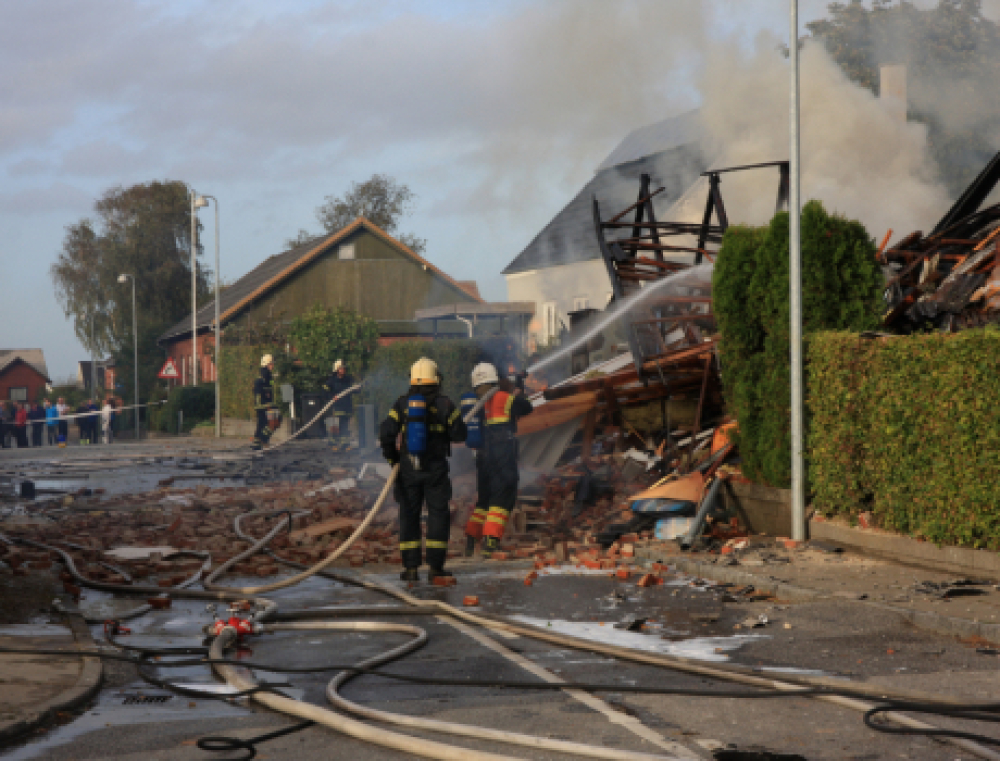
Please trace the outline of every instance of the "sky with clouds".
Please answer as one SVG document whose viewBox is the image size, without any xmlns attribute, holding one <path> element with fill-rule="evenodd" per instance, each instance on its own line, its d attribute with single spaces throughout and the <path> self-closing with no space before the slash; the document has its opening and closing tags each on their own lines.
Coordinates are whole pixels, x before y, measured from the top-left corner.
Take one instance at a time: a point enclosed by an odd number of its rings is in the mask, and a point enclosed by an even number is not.
<svg viewBox="0 0 1000 761">
<path fill-rule="evenodd" d="M 94 200 L 108 188 L 156 179 L 180 180 L 220 199 L 223 278 L 235 279 L 275 252 L 301 228 L 319 231 L 313 211 L 324 199 L 377 172 L 387 173 L 414 189 L 419 201 L 401 229 L 428 239 L 427 257 L 457 279 L 475 279 L 489 300 L 507 298 L 501 271 L 576 191 L 629 130 L 700 105 L 696 81 L 706 47 L 720 44 L 750 48 L 764 35 L 787 40 L 788 4 L 782 0 L 388 0 L 381 3 L 307 0 L 225 2 L 221 0 L 36 0 L 0 4 L 0 258 L 4 264 L 3 347 L 42 347 L 54 379 L 74 373 L 77 360 L 86 358 L 55 298 L 48 268 L 59 254 L 65 227 L 92 213 Z M 824 15 L 825 1 L 801 0 L 802 23 Z M 207 242 L 212 241 L 212 216 L 203 212 Z"/>
</svg>

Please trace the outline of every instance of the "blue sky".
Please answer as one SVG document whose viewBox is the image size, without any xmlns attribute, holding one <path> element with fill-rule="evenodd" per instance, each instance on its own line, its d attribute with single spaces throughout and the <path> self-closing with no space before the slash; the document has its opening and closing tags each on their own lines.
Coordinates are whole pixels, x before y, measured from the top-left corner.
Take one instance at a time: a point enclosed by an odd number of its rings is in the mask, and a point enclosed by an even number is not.
<svg viewBox="0 0 1000 761">
<path fill-rule="evenodd" d="M 178 179 L 220 199 L 223 277 L 232 280 L 275 252 L 301 228 L 319 230 L 313 211 L 324 199 L 377 172 L 388 173 L 415 190 L 419 202 L 401 229 L 428 239 L 427 257 L 457 279 L 475 279 L 488 299 L 507 298 L 501 270 L 586 180 L 598 163 L 630 129 L 699 105 L 698 73 L 706 50 L 714 46 L 751 46 L 761 33 L 787 38 L 787 3 L 777 0 L 574 0 L 530 3 L 519 0 L 428 0 L 424 2 L 321 2 L 317 0 L 228 2 L 201 0 L 34 0 L 0 7 L 0 228 L 0 256 L 5 266 L 2 347 L 42 347 L 54 379 L 68 376 L 85 354 L 55 299 L 48 269 L 59 253 L 65 228 L 91 213 L 94 200 L 108 188 L 156 179 Z M 802 22 L 822 16 L 825 2 L 802 2 Z M 202 213 L 208 242 L 213 234 L 211 214 Z"/>
</svg>

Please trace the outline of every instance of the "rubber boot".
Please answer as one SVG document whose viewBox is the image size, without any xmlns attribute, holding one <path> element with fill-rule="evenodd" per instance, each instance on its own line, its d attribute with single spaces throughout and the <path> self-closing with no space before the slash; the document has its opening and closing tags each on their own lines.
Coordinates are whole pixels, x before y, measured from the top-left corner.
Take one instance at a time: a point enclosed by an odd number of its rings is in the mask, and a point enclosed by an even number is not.
<svg viewBox="0 0 1000 761">
<path fill-rule="evenodd" d="M 482 556 L 485 558 L 490 558 L 494 552 L 499 551 L 500 543 L 498 538 L 491 536 L 487 536 L 483 538 L 483 545 Z"/>
<path fill-rule="evenodd" d="M 475 552 L 477 541 L 475 537 L 471 536 L 467 536 L 466 539 L 467 539 L 464 554 L 465 557 L 472 557 Z"/>
<path fill-rule="evenodd" d="M 419 573 L 417 568 L 406 568 L 400 575 L 400 580 L 408 582 L 419 582 L 420 580 Z"/>
<path fill-rule="evenodd" d="M 428 571 L 428 581 L 433 583 L 434 579 L 438 577 L 451 577 L 454 575 L 450 572 L 442 568 L 432 568 Z"/>
</svg>

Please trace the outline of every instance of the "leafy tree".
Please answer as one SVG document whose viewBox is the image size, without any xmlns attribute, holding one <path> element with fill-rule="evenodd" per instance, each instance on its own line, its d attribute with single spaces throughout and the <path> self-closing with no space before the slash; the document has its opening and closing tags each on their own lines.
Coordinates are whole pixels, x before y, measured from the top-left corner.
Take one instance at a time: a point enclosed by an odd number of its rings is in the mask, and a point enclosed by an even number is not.
<svg viewBox="0 0 1000 761">
<path fill-rule="evenodd" d="M 154 342 L 161 332 L 191 312 L 190 232 L 191 224 L 188 187 L 177 181 L 154 182 L 110 189 L 95 203 L 95 218 L 85 218 L 67 227 L 61 254 L 50 270 L 58 300 L 68 318 L 72 318 L 75 334 L 88 351 L 98 355 L 113 354 L 119 367 L 125 370 L 119 374 L 127 396 L 133 387 L 132 284 L 117 282 L 122 273 L 134 275 L 139 343 L 141 396 L 148 396 L 163 356 Z M 207 270 L 199 264 L 197 285 L 199 304 L 210 300 Z M 93 341 L 90 335 L 93 317 Z"/>
<path fill-rule="evenodd" d="M 368 367 L 377 346 L 379 333 L 376 321 L 353 310 L 341 308 L 329 309 L 317 304 L 304 314 L 292 320 L 288 330 L 288 340 L 292 348 L 292 355 L 287 358 L 284 354 L 276 356 L 276 372 L 283 377 L 295 377 L 295 384 L 300 390 L 317 391 L 332 371 L 333 363 L 338 359 L 343 360 L 349 371 L 356 378 L 360 377 Z"/>
<path fill-rule="evenodd" d="M 739 422 L 739 439 L 744 471 L 750 479 L 776 486 L 787 486 L 790 481 L 790 426 L 789 303 L 788 214 L 781 211 L 766 228 L 731 227 L 726 232 L 713 276 L 713 306 L 722 336 L 721 349 L 722 375 L 727 406 Z M 860 223 L 827 213 L 819 201 L 810 201 L 802 210 L 802 284 L 803 332 L 808 335 L 821 330 L 866 330 L 877 326 L 883 280 L 875 259 L 875 244 Z"/>
<path fill-rule="evenodd" d="M 351 223 L 358 217 L 364 217 L 420 255 L 426 249 L 426 241 L 411 234 L 398 232 L 399 220 L 410 212 L 416 197 L 409 187 L 384 174 L 375 174 L 363 183 L 354 182 L 342 197 L 327 196 L 325 203 L 316 210 L 317 217 L 327 234 L 337 232 Z M 285 243 L 290 247 L 302 245 L 316 236 L 301 228 L 296 236 Z"/>
<path fill-rule="evenodd" d="M 939 0 L 936 7 L 924 10 L 907 1 L 873 0 L 870 9 L 860 0 L 830 3 L 829 18 L 806 24 L 813 38 L 822 43 L 851 80 L 878 94 L 880 65 L 905 63 L 907 70 L 910 119 L 928 125 L 929 146 L 941 176 L 951 192 L 957 196 L 997 150 L 989 139 L 1000 125 L 1000 115 L 989 92 L 1000 79 L 1000 61 L 995 52 L 1000 44 L 1000 25 L 983 16 L 980 0 Z"/>
</svg>

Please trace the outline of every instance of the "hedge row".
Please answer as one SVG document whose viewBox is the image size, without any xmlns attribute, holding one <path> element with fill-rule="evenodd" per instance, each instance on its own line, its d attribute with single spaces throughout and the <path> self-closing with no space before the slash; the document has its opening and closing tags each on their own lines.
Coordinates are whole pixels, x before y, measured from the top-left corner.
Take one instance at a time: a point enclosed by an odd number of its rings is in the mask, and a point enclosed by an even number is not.
<svg viewBox="0 0 1000 761">
<path fill-rule="evenodd" d="M 215 405 L 215 384 L 202 384 L 196 387 L 188 386 L 179 386 L 170 390 L 166 404 L 150 407 L 150 430 L 176 433 L 178 424 L 178 413 L 183 412 L 184 431 L 190 431 L 198 422 L 214 421 Z"/>
<path fill-rule="evenodd" d="M 809 338 L 808 406 L 811 419 L 808 446 L 813 503 L 821 512 L 851 515 L 871 510 L 880 526 L 940 543 L 1000 549 L 1000 375 L 1000 331 L 988 328 L 951 335 L 938 334 L 866 339 L 847 333 L 820 333 Z"/>
<path fill-rule="evenodd" d="M 764 228 L 733 226 L 726 231 L 713 275 L 713 307 L 722 337 L 720 355 L 724 393 L 729 412 L 739 421 L 738 442 L 743 460 L 743 472 L 753 481 L 783 487 L 790 484 L 790 398 L 789 215 L 782 211 Z M 803 332 L 807 334 L 822 330 L 865 330 L 877 326 L 883 278 L 875 261 L 875 244 L 860 223 L 827 212 L 817 200 L 803 206 L 801 226 Z"/>
</svg>

